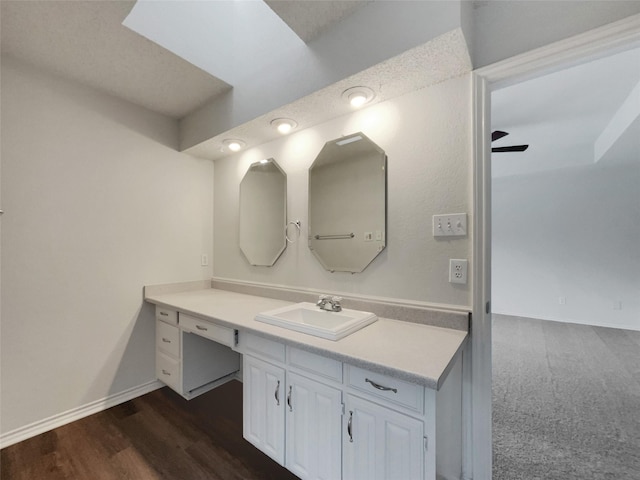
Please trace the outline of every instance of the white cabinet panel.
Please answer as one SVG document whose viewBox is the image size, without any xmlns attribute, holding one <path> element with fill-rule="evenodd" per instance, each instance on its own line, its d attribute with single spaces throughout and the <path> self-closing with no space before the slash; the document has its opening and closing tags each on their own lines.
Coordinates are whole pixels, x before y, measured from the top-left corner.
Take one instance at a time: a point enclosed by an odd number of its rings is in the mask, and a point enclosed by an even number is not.
<svg viewBox="0 0 640 480">
<path fill-rule="evenodd" d="M 180 331 L 177 326 L 168 324 L 163 321 L 156 321 L 156 348 L 166 354 L 176 358 L 180 358 L 180 350 L 179 346 L 180 342 Z"/>
<path fill-rule="evenodd" d="M 156 352 L 156 377 L 174 390 L 180 392 L 181 390 L 181 368 L 180 361 L 170 357 L 160 352 Z"/>
<path fill-rule="evenodd" d="M 344 440 L 344 480 L 360 479 L 365 480 L 391 480 L 395 479 L 412 480 L 423 480 L 424 442 L 424 424 L 421 420 L 405 415 L 352 395 L 348 395 L 345 415 L 346 431 L 351 433 Z"/>
<path fill-rule="evenodd" d="M 285 374 L 283 369 L 249 356 L 245 354 L 244 358 L 243 409 L 243 435 L 245 439 L 279 463 L 284 465 L 285 421 L 284 415 L 285 399 Z"/>
<path fill-rule="evenodd" d="M 305 480 L 334 480 L 341 478 L 341 439 L 342 395 L 341 391 L 294 373 L 287 372 L 286 468 Z"/>
<path fill-rule="evenodd" d="M 210 339 L 223 345 L 230 347 L 235 347 L 235 330 L 231 328 L 226 327 L 181 313 L 179 314 L 179 325 L 185 330 Z"/>
<path fill-rule="evenodd" d="M 424 396 L 424 387 L 392 377 L 353 366 L 349 364 L 346 368 L 347 374 L 347 384 L 351 387 L 370 395 L 378 397 L 393 406 L 392 403 L 420 414 L 423 414 Z"/>
</svg>

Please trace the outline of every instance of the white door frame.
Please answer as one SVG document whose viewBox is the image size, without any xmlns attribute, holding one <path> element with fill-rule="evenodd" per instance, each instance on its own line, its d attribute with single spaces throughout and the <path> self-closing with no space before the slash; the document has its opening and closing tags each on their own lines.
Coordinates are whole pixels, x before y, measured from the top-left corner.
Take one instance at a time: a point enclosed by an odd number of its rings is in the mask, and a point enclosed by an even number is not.
<svg viewBox="0 0 640 480">
<path fill-rule="evenodd" d="M 474 222 L 473 256 L 474 260 L 473 279 L 473 301 L 471 347 L 472 366 L 471 399 L 464 405 L 472 411 L 466 440 L 471 443 L 465 454 L 466 462 L 464 477 L 476 480 L 490 480 L 492 473 L 492 451 L 491 430 L 492 426 L 491 393 L 491 321 L 489 304 L 491 297 L 491 151 L 490 143 L 491 121 L 491 94 L 492 90 L 582 63 L 586 59 L 593 59 L 640 45 L 640 15 L 633 15 L 622 20 L 494 64 L 475 71 L 472 75 L 473 91 L 473 174 Z"/>
</svg>

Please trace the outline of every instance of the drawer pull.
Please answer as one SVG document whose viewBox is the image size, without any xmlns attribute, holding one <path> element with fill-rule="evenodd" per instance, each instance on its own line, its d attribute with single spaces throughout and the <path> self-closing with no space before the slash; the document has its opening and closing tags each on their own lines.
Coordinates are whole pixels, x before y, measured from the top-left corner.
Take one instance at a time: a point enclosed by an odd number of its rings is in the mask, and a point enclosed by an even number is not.
<svg viewBox="0 0 640 480">
<path fill-rule="evenodd" d="M 349 436 L 349 439 L 350 443 L 353 443 L 352 429 L 353 411 L 350 411 L 349 414 L 349 418 L 347 426 L 347 432 Z"/>
<path fill-rule="evenodd" d="M 162 340 L 165 343 L 171 343 L 171 340 L 168 339 L 163 337 Z"/>
<path fill-rule="evenodd" d="M 171 373 L 168 371 L 164 369 L 162 369 L 162 372 L 164 375 L 171 376 Z"/>
<path fill-rule="evenodd" d="M 279 392 L 280 382 L 278 379 L 274 396 L 278 406 L 280 405 Z"/>
<path fill-rule="evenodd" d="M 196 325 L 197 330 L 205 331 L 209 330 L 207 328 L 200 325 Z"/>
<path fill-rule="evenodd" d="M 397 389 L 396 388 L 388 387 L 378 384 L 371 380 L 367 378 L 364 381 L 370 383 L 373 387 L 379 390 L 386 391 L 392 391 L 393 393 L 397 393 Z"/>
<path fill-rule="evenodd" d="M 289 390 L 287 398 L 287 404 L 289 408 L 289 411 L 292 412 L 292 405 L 291 401 L 292 393 L 292 387 L 290 384 L 289 389 Z"/>
<path fill-rule="evenodd" d="M 166 312 L 161 311 L 159 312 L 161 316 L 168 316 L 168 313 Z"/>
</svg>

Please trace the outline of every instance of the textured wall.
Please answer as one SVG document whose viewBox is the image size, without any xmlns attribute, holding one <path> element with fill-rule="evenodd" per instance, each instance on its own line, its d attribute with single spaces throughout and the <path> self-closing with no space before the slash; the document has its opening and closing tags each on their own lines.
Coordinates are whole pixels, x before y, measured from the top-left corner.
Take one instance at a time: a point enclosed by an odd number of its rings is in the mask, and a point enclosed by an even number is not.
<svg viewBox="0 0 640 480">
<path fill-rule="evenodd" d="M 558 0 L 550 1 L 528 0 L 481 0 L 474 3 L 472 51 L 471 55 L 474 68 L 479 68 L 554 42 L 571 37 L 636 14 L 640 14 L 640 2 L 625 0 Z"/>
<path fill-rule="evenodd" d="M 504 178 L 494 180 L 493 188 L 492 303 L 494 312 L 519 316 L 640 330 L 640 188 L 640 160 L 625 166 L 610 166 L 592 165 Z M 622 302 L 622 309 L 613 309 L 618 300 Z M 566 303 L 560 305 L 559 298 L 564 297 Z"/>
<path fill-rule="evenodd" d="M 432 236 L 431 219 L 432 214 L 471 212 L 471 172 L 470 76 L 463 76 L 353 113 L 215 162 L 214 213 L 214 275 L 218 277 L 296 287 L 414 300 L 433 303 L 467 306 L 471 304 L 471 285 L 453 285 L 448 283 L 448 258 L 471 258 L 471 238 L 452 240 L 437 240 Z M 307 211 L 308 169 L 326 141 L 360 131 L 386 151 L 388 158 L 387 171 L 388 193 L 387 232 L 387 247 L 361 274 L 331 273 L 325 270 L 308 249 L 306 238 L 307 226 Z M 244 259 L 238 247 L 238 186 L 251 162 L 270 157 L 275 158 L 288 175 L 288 219 L 301 221 L 303 233 L 297 243 L 290 245 L 273 267 L 252 267 Z"/>
<path fill-rule="evenodd" d="M 176 152 L 177 130 L 175 122 L 89 89 L 36 71 L 3 58 L 1 103 L 2 147 L 2 198 L 1 279 L 2 283 L 1 364 L 2 368 L 1 415 L 3 433 L 52 416 L 154 380 L 154 324 L 152 308 L 142 301 L 142 285 L 208 278 L 212 267 L 200 267 L 200 253 L 212 254 L 212 187 L 213 165 Z"/>
</svg>

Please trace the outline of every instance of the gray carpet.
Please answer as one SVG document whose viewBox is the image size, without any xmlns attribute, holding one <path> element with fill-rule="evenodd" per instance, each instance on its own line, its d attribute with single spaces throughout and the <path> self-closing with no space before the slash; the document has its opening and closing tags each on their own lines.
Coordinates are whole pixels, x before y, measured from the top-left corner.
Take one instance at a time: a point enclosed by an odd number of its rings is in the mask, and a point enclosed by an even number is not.
<svg viewBox="0 0 640 480">
<path fill-rule="evenodd" d="M 493 316 L 493 480 L 600 480 L 640 480 L 640 332 L 569 324 L 497 315 Z"/>
</svg>

